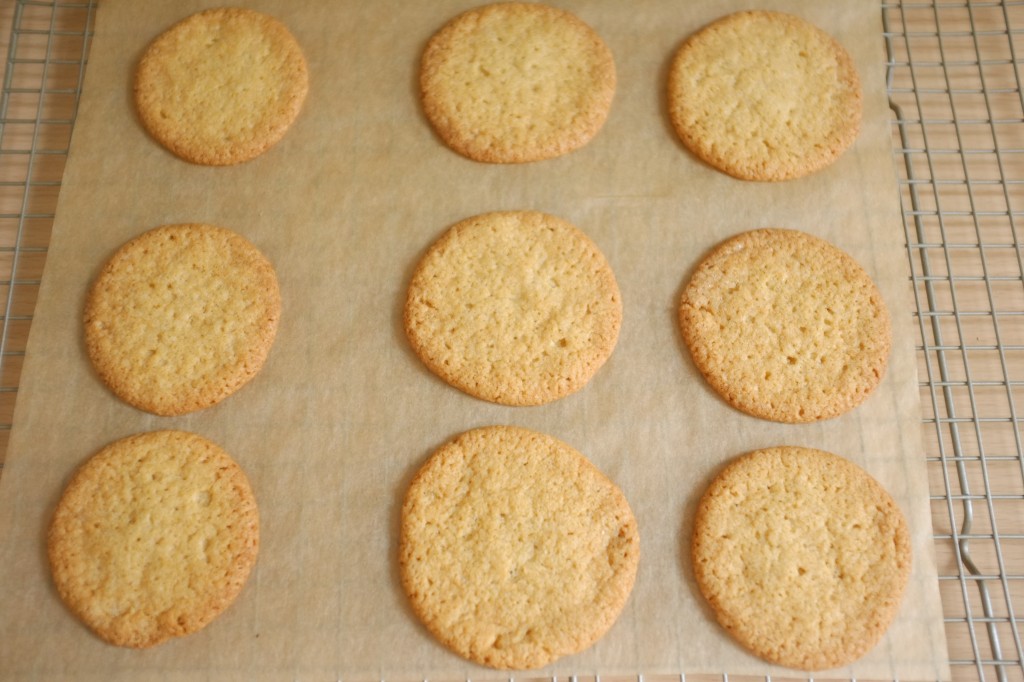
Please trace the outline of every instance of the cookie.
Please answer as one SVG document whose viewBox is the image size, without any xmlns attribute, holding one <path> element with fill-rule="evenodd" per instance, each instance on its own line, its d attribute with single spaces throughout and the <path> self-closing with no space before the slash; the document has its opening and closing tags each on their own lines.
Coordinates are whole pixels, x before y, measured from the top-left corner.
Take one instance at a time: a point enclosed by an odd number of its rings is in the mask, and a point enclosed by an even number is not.
<svg viewBox="0 0 1024 682">
<path fill-rule="evenodd" d="M 714 479 L 698 505 L 692 539 L 692 560 L 696 582 L 720 623 L 734 639 L 761 658 L 782 666 L 810 671 L 838 668 L 857 660 L 874 647 L 896 616 L 909 575 L 912 560 L 908 529 L 902 513 L 884 488 L 862 469 L 847 460 L 822 450 L 783 446 L 756 451 L 734 460 Z"/>
<path fill-rule="evenodd" d="M 694 34 L 676 51 L 668 77 L 668 103 L 670 118 L 679 137 L 693 154 L 722 172 L 744 180 L 779 181 L 801 177 L 829 166 L 852 145 L 859 131 L 862 113 L 862 96 L 859 76 L 850 55 L 833 37 L 799 17 L 772 11 L 746 11 L 727 15 Z"/>
<path fill-rule="evenodd" d="M 308 90 L 308 67 L 300 45 L 284 25 L 272 17 L 246 8 L 217 8 L 193 14 L 162 33 L 147 47 L 138 64 L 134 81 L 134 98 L 140 121 L 151 136 L 176 155 L 192 163 L 219 166 L 235 164 L 254 159 L 281 140 L 300 112 Z"/>
<path fill-rule="evenodd" d="M 430 39 L 421 58 L 420 84 L 424 113 L 439 136 L 450 148 L 471 159 L 491 163 L 521 163 L 557 157 L 582 147 L 596 135 L 608 116 L 617 83 L 613 55 L 597 33 L 573 14 L 541 4 L 508 2 L 482 6 L 455 17 Z"/>
<path fill-rule="evenodd" d="M 274 266 L 249 242 L 229 229 L 201 224 L 166 225 L 146 232 L 122 246 L 104 266 L 89 290 L 84 315 L 84 332 L 87 354 L 99 376 L 119 398 L 138 408 L 159 415 L 178 415 L 212 406 L 238 390 L 261 370 L 274 341 L 282 305 Z"/>
<path fill-rule="evenodd" d="M 588 648 L 608 631 L 625 605 L 634 584 L 639 558 L 639 538 L 636 521 L 622 491 L 576 450 L 551 436 L 512 426 L 493 426 L 466 431 L 438 449 L 416 474 L 407 491 L 402 508 L 399 553 L 401 583 L 417 616 L 438 641 L 468 660 L 496 669 L 534 669 Z"/>
<path fill-rule="evenodd" d="M 595 244 L 575 226 L 553 215 L 532 211 L 513 211 L 481 214 L 452 226 L 423 256 L 409 284 L 404 316 L 405 328 L 412 347 L 429 369 L 452 385 L 475 397 L 506 405 L 536 405 L 550 402 L 581 389 L 607 360 L 616 344 L 622 316 L 621 296 L 611 267 Z"/>
<path fill-rule="evenodd" d="M 155 431 L 135 435 L 109 444 L 80 467 L 60 497 L 48 534 L 48 556 L 56 591 L 70 610 L 102 639 L 119 646 L 141 648 L 199 631 L 225 610 L 240 593 L 257 558 L 259 539 L 258 507 L 249 483 L 240 466 L 219 446 L 195 434 L 179 431 Z"/>
<path fill-rule="evenodd" d="M 695 364 L 711 386 L 731 405 L 749 414 L 766 419 L 791 423 L 808 422 L 836 417 L 860 405 L 880 383 L 887 366 L 891 342 L 890 316 L 881 295 L 868 274 L 846 253 L 822 239 L 795 230 L 763 229 L 742 233 L 720 244 L 698 265 L 683 292 L 679 312 L 681 332 Z"/>
</svg>

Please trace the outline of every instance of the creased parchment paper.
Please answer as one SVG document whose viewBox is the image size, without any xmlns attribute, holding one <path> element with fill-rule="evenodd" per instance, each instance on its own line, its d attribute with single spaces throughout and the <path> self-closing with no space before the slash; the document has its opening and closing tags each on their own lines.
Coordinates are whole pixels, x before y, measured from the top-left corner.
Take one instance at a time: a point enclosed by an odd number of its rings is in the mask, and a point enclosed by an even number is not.
<svg viewBox="0 0 1024 682">
<path fill-rule="evenodd" d="M 643 555 L 636 587 L 618 622 L 596 646 L 536 674 L 740 673 L 790 675 L 745 653 L 723 633 L 695 589 L 688 552 L 692 513 L 705 484 L 732 457 L 759 447 L 790 444 L 822 448 L 857 461 L 892 491 L 913 527 L 915 568 L 900 616 L 882 642 L 855 666 L 814 676 L 933 681 L 949 677 L 931 540 L 928 494 L 921 448 L 910 295 L 885 93 L 880 8 L 870 1 L 559 1 L 599 31 L 615 55 L 619 86 L 609 119 L 593 143 L 563 158 L 520 166 L 479 165 L 446 149 L 432 132 L 419 109 L 416 84 L 419 54 L 432 32 L 473 1 L 247 2 L 287 23 L 310 60 L 311 88 L 304 110 L 280 145 L 247 165 L 207 169 L 178 160 L 145 135 L 133 112 L 130 87 L 134 65 L 148 41 L 175 21 L 207 5 L 202 1 L 102 1 L 0 489 L 0 669 L 3 677 L 48 679 L 487 679 L 504 675 L 466 663 L 435 643 L 412 615 L 398 584 L 395 560 L 399 506 L 410 477 L 436 447 L 463 430 L 489 424 L 515 424 L 549 433 L 576 447 L 623 488 L 639 520 Z M 259 499 L 263 539 L 257 567 L 237 602 L 202 632 L 143 652 L 105 645 L 72 617 L 54 594 L 46 562 L 45 535 L 52 510 L 73 470 L 105 444 L 132 433 L 161 428 L 192 430 L 224 446 L 247 471 Z M 570 220 L 593 238 L 614 267 L 625 305 L 619 346 L 585 390 L 547 406 L 510 409 L 462 395 L 429 373 L 408 348 L 401 321 L 405 287 L 418 258 L 451 224 L 479 212 L 509 209 L 540 209 Z M 743 230 L 769 226 L 796 228 L 824 237 L 852 254 L 877 280 L 895 319 L 895 345 L 888 374 L 879 390 L 860 408 L 836 420 L 799 426 L 762 422 L 726 406 L 698 376 L 675 328 L 678 296 L 694 265 L 715 243 Z M 159 224 L 198 221 L 228 226 L 253 241 L 277 267 L 283 296 L 282 324 L 268 363 L 254 381 L 213 409 L 182 417 L 160 419 L 125 406 L 101 385 L 85 358 L 80 323 L 85 291 L 103 262 L 126 240 Z M 725 12 L 754 5 L 798 13 L 836 36 L 853 53 L 865 87 L 865 123 L 855 146 L 835 166 L 805 179 L 775 185 L 737 181 L 702 165 L 677 142 L 665 113 L 664 81 L 670 58 L 685 36 Z"/>
</svg>

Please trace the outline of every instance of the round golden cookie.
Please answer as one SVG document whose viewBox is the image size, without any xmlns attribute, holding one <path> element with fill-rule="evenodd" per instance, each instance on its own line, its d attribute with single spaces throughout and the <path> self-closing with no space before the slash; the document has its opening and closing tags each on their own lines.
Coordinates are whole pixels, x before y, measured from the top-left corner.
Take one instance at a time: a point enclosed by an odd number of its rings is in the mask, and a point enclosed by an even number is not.
<svg viewBox="0 0 1024 682">
<path fill-rule="evenodd" d="M 610 356 L 616 343 L 622 317 L 621 297 L 612 269 L 595 244 L 577 228 L 556 216 L 532 211 L 484 213 L 456 224 L 429 249 L 420 262 L 409 285 L 405 309 L 405 329 L 414 350 L 427 367 L 450 384 L 475 397 L 506 405 L 538 405 L 556 400 L 582 388 Z"/>
<path fill-rule="evenodd" d="M 279 142 L 298 115 L 308 91 L 308 66 L 299 44 L 285 26 L 272 17 L 246 8 L 216 8 L 193 14 L 162 33 L 148 46 L 137 67 L 134 84 L 135 105 L 143 125 L 155 139 L 179 157 L 197 164 L 223 166 L 251 160 Z"/>
<path fill-rule="evenodd" d="M 131 436 L 108 445 L 79 468 L 59 500 L 48 534 L 48 556 L 57 593 L 73 613 L 106 642 L 125 647 L 147 647 L 200 630 L 227 608 L 241 591 L 257 558 L 259 539 L 258 509 L 250 484 L 238 464 L 217 445 L 197 435 L 180 431 L 156 431 Z"/>
<path fill-rule="evenodd" d="M 118 397 L 135 407 L 159 415 L 178 415 L 215 405 L 253 378 L 264 364 L 274 340 L 280 314 L 281 300 L 274 266 L 249 242 L 229 229 L 201 224 L 185 224 L 157 227 L 124 244 L 105 265 L 89 290 L 84 315 L 84 334 L 87 353 L 99 376 Z"/>
<path fill-rule="evenodd" d="M 808 422 L 836 417 L 860 405 L 872 392 L 884 376 L 891 344 L 890 317 L 882 297 L 868 274 L 847 254 L 822 239 L 795 230 L 763 229 L 742 233 L 720 244 L 699 264 L 683 292 L 679 312 L 680 327 L 695 364 L 711 386 L 732 406 L 756 417 L 788 423 Z"/>
<path fill-rule="evenodd" d="M 830 165 L 852 144 L 858 134 L 862 112 L 862 97 L 859 77 L 851 57 L 833 37 L 799 17 L 772 11 L 744 11 L 725 16 L 692 35 L 675 54 L 668 78 L 668 102 L 670 117 L 681 140 L 697 157 L 729 175 L 746 180 L 777 181 L 801 177 Z"/>
<path fill-rule="evenodd" d="M 518 163 L 554 158 L 583 146 L 595 136 L 607 118 L 617 82 L 613 57 L 602 39 L 586 24 L 571 13 L 541 4 L 508 2 L 482 6 L 455 17 L 432 37 L 422 54 L 420 80 L 423 110 L 438 135 L 451 149 L 473 160 L 495 163 Z"/>
<path fill-rule="evenodd" d="M 734 639 L 760 657 L 778 665 L 810 671 L 842 667 L 860 658 L 876 644 L 897 614 L 912 562 L 908 526 L 899 508 L 884 488 L 861 468 L 842 458 L 819 450 L 784 446 L 755 451 L 732 461 L 714 480 L 699 503 L 692 540 L 692 561 L 697 583 L 720 623 Z"/>
<path fill-rule="evenodd" d="M 436 639 L 459 655 L 478 664 L 504 669 L 536 668 L 588 648 L 608 631 L 624 607 L 634 584 L 639 558 L 639 537 L 635 518 L 621 490 L 576 450 L 551 436 L 516 427 L 494 426 L 466 431 L 437 450 L 421 468 L 408 488 L 402 509 L 399 554 L 401 582 L 414 611 Z"/>
</svg>

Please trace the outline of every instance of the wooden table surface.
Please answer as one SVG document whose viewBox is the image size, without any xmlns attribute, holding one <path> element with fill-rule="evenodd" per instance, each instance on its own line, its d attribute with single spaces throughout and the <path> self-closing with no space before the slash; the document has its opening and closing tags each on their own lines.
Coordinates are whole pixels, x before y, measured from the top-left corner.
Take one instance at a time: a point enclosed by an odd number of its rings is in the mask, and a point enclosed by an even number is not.
<svg viewBox="0 0 1024 682">
<path fill-rule="evenodd" d="M 893 142 L 912 277 L 907 293 L 915 298 L 923 435 L 931 488 L 935 543 L 954 679 L 1024 680 L 1020 622 L 1024 608 L 1024 445 L 1019 426 L 1024 403 L 1024 261 L 1017 232 L 1024 229 L 1024 95 L 1020 86 L 1024 59 L 1024 0 L 938 0 L 934 2 L 885 0 L 879 3 L 885 28 L 878 47 L 888 50 Z M 95 9 L 89 2 L 18 2 L 0 3 L 0 44 L 3 91 L 0 107 L 0 464 L 6 449 L 23 358 L 72 129 Z"/>
</svg>

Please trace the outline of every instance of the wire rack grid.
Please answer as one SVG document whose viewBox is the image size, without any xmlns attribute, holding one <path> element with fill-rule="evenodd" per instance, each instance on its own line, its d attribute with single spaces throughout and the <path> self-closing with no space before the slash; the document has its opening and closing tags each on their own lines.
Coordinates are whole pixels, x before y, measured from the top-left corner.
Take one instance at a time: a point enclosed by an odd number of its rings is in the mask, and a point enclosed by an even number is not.
<svg viewBox="0 0 1024 682">
<path fill-rule="evenodd" d="M 955 0 L 926 2 L 881 0 L 894 151 L 920 342 L 918 352 L 924 445 L 930 480 L 933 527 L 953 679 L 1024 681 L 1024 647 L 1019 626 L 1024 613 L 1024 443 L 1020 431 L 1020 411 L 1024 409 L 1024 262 L 1017 227 L 1024 227 L 1024 91 L 1021 76 L 1024 47 L 1024 0 L 983 1 Z M 0 7 L 0 51 L 6 52 L 0 101 L 0 469 L 8 438 L 26 344 L 85 71 L 96 8 L 96 1 L 21 0 Z"/>
<path fill-rule="evenodd" d="M 1024 2 L 966 2 L 884 3 L 883 12 L 894 145 L 921 344 L 918 349 L 925 443 L 932 493 L 933 524 L 953 675 L 1000 680 L 1021 679 L 1024 657 L 1018 625 L 1024 602 L 1024 467 L 1019 410 L 1024 408 L 1024 279 L 1018 227 L 1024 227 L 1024 100 L 1021 85 L 1021 57 L 1024 53 Z"/>
<path fill-rule="evenodd" d="M 10 25 L 10 33 L 0 38 L 0 47 L 7 47 L 0 100 L 0 307 L 0 452 L 6 452 L 24 352 L 35 303 L 80 94 L 91 35 L 96 3 L 76 2 L 35 2 L 20 0 L 13 4 L 0 4 L 0 27 Z"/>
</svg>

